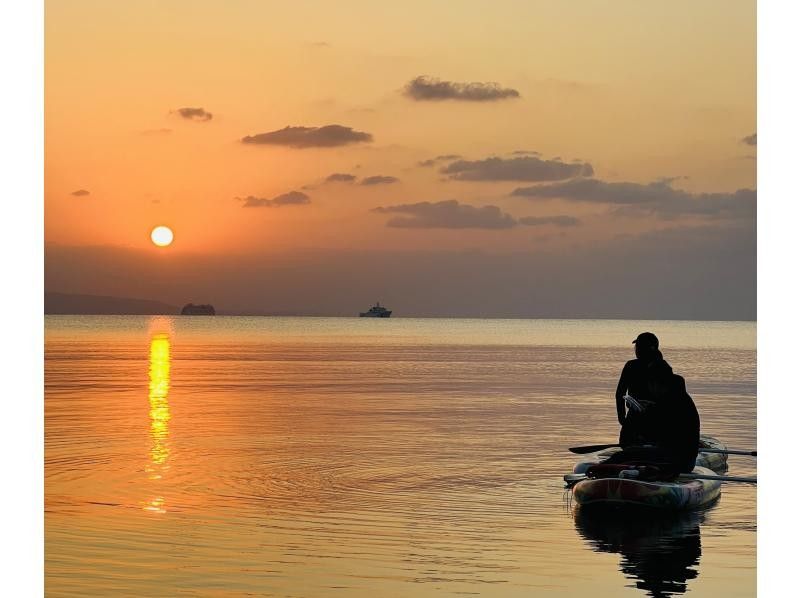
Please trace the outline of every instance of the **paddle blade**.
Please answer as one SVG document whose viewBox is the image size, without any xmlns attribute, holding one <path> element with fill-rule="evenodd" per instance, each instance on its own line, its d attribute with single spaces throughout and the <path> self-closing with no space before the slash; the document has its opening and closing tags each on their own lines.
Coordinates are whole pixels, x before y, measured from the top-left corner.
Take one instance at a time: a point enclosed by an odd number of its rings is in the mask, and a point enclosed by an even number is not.
<svg viewBox="0 0 800 598">
<path fill-rule="evenodd" d="M 592 445 L 573 447 L 569 448 L 568 450 L 573 453 L 578 454 L 586 454 L 595 452 L 610 448 L 621 446 L 617 443 L 607 444 Z"/>
</svg>

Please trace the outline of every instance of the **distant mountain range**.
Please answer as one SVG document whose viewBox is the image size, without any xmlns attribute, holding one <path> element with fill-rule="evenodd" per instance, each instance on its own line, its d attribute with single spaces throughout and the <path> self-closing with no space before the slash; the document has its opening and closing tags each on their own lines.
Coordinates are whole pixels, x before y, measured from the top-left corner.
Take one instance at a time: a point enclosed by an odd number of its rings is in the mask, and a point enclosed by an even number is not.
<svg viewBox="0 0 800 598">
<path fill-rule="evenodd" d="M 46 291 L 44 295 L 44 314 L 98 315 L 176 315 L 180 313 L 180 307 L 152 300 L 90 295 L 70 294 Z"/>
</svg>

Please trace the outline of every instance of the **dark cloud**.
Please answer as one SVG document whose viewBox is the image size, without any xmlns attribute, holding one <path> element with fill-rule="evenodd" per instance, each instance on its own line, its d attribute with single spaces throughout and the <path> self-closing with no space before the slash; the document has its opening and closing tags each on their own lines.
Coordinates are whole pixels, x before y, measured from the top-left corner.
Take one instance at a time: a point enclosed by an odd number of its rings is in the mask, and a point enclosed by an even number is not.
<svg viewBox="0 0 800 598">
<path fill-rule="evenodd" d="M 252 207 L 278 207 L 290 205 L 302 205 L 310 203 L 310 197 L 304 193 L 297 191 L 292 191 L 269 199 L 250 196 L 243 199 L 244 202 L 243 207 L 247 208 Z"/>
<path fill-rule="evenodd" d="M 203 122 L 211 120 L 214 116 L 202 108 L 185 107 L 178 109 L 177 113 L 184 119 Z"/>
<path fill-rule="evenodd" d="M 355 181 L 357 177 L 355 175 L 344 173 L 333 173 L 326 178 L 324 182 L 346 182 L 350 183 Z"/>
<path fill-rule="evenodd" d="M 460 203 L 456 200 L 446 200 L 434 203 L 428 202 L 423 202 L 375 208 L 373 212 L 388 214 L 402 214 L 387 220 L 387 226 L 402 228 L 491 229 L 506 229 L 514 227 L 517 223 L 513 216 L 502 212 L 497 206 L 490 205 L 478 207 Z"/>
<path fill-rule="evenodd" d="M 565 215 L 556 215 L 558 216 L 535 217 L 522 217 L 518 219 L 519 224 L 524 225 L 533 226 L 554 225 L 560 227 L 569 227 L 578 225 L 581 222 L 577 218 Z"/>
<path fill-rule="evenodd" d="M 408 83 L 405 87 L 404 92 L 406 96 L 416 101 L 430 101 L 455 100 L 479 102 L 487 102 L 520 97 L 519 91 L 509 88 L 502 88 L 496 83 L 482 83 L 478 82 L 466 83 L 451 82 L 423 76 L 419 76 Z"/>
<path fill-rule="evenodd" d="M 390 184 L 398 182 L 399 180 L 398 178 L 391 176 L 374 175 L 374 176 L 365 177 L 360 184 L 366 186 L 370 186 L 384 184 Z"/>
<path fill-rule="evenodd" d="M 451 154 L 446 155 L 441 155 L 434 158 L 418 162 L 418 166 L 425 167 L 431 167 L 436 165 L 437 163 L 442 162 L 457 160 L 461 159 L 463 157 L 461 155 Z"/>
<path fill-rule="evenodd" d="M 288 126 L 279 130 L 259 134 L 242 138 L 242 143 L 287 146 L 297 148 L 324 147 L 333 147 L 362 142 L 370 142 L 374 139 L 370 133 L 356 131 L 352 128 L 334 124 L 320 127 Z"/>
<path fill-rule="evenodd" d="M 559 198 L 577 201 L 617 205 L 616 213 L 622 215 L 654 214 L 664 219 L 690 215 L 735 218 L 755 218 L 756 210 L 756 191 L 751 189 L 741 189 L 732 193 L 705 193 L 695 194 L 672 187 L 673 178 L 666 178 L 647 184 L 624 182 L 607 182 L 595 179 L 577 179 L 546 185 L 541 185 L 516 189 L 512 192 L 513 196 L 533 198 Z"/>
<path fill-rule="evenodd" d="M 545 160 L 532 156 L 506 159 L 495 157 L 474 161 L 459 160 L 445 167 L 440 171 L 455 180 L 482 181 L 532 181 L 541 182 L 562 180 L 580 176 L 590 176 L 594 173 L 592 166 L 588 163 L 564 163 L 559 160 Z"/>
<path fill-rule="evenodd" d="M 84 189 L 80 189 L 75 191 L 74 191 L 70 194 L 77 197 L 87 196 L 91 194 L 89 191 Z"/>
<path fill-rule="evenodd" d="M 754 134 L 744 137 L 741 141 L 744 143 L 751 146 L 756 146 L 757 144 L 757 133 L 752 133 Z"/>
<path fill-rule="evenodd" d="M 404 228 L 473 229 L 509 229 L 519 226 L 535 226 L 554 225 L 560 227 L 576 226 L 580 220 L 570 216 L 523 217 L 518 219 L 502 211 L 499 207 L 492 205 L 477 207 L 454 200 L 445 200 L 437 202 L 423 202 L 375 208 L 373 212 L 385 214 L 401 214 L 388 220 L 386 225 L 390 227 Z"/>
</svg>

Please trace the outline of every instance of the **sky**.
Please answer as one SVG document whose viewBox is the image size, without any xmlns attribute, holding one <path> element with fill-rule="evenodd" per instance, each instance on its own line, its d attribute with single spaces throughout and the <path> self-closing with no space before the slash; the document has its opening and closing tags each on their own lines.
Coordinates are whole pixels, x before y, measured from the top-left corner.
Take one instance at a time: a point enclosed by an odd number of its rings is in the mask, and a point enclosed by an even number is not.
<svg viewBox="0 0 800 598">
<path fill-rule="evenodd" d="M 174 303 L 213 303 L 219 312 L 353 315 L 378 300 L 405 316 L 685 318 L 690 319 L 756 319 L 756 2 L 558 2 L 514 1 L 435 3 L 196 1 L 118 3 L 78 0 L 47 0 L 45 11 L 45 290 L 144 298 Z M 148 235 L 156 224 L 172 227 L 176 241 L 166 249 L 153 246 Z"/>
</svg>

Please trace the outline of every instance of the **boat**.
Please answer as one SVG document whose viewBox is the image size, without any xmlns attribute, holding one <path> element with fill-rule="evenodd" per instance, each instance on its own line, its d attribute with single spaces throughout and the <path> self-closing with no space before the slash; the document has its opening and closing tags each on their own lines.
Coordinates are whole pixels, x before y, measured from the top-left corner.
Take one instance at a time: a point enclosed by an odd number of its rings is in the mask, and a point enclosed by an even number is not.
<svg viewBox="0 0 800 598">
<path fill-rule="evenodd" d="M 181 311 L 181 315 L 215 315 L 215 310 L 213 306 L 209 304 L 204 304 L 196 305 L 198 304 L 189 303 L 184 306 Z"/>
<path fill-rule="evenodd" d="M 576 503 L 581 506 L 636 506 L 669 510 L 688 510 L 701 508 L 710 504 L 719 497 L 721 485 L 720 480 L 706 479 L 693 479 L 653 480 L 625 477 L 625 473 L 619 473 L 620 477 L 583 478 L 574 474 L 585 474 L 590 467 L 599 463 L 621 449 L 613 448 L 588 455 L 574 467 L 572 480 L 579 479 L 572 487 L 572 495 Z M 725 471 L 727 467 L 727 456 L 723 454 L 699 452 L 692 474 L 704 476 L 713 476 Z M 725 445 L 713 437 L 701 435 L 701 448 L 725 449 Z M 570 482 L 570 474 L 564 478 Z"/>
<path fill-rule="evenodd" d="M 360 312 L 359 316 L 362 317 L 387 318 L 391 317 L 392 311 L 388 310 L 384 307 L 380 306 L 379 301 L 375 306 L 371 307 L 367 312 Z"/>
</svg>

